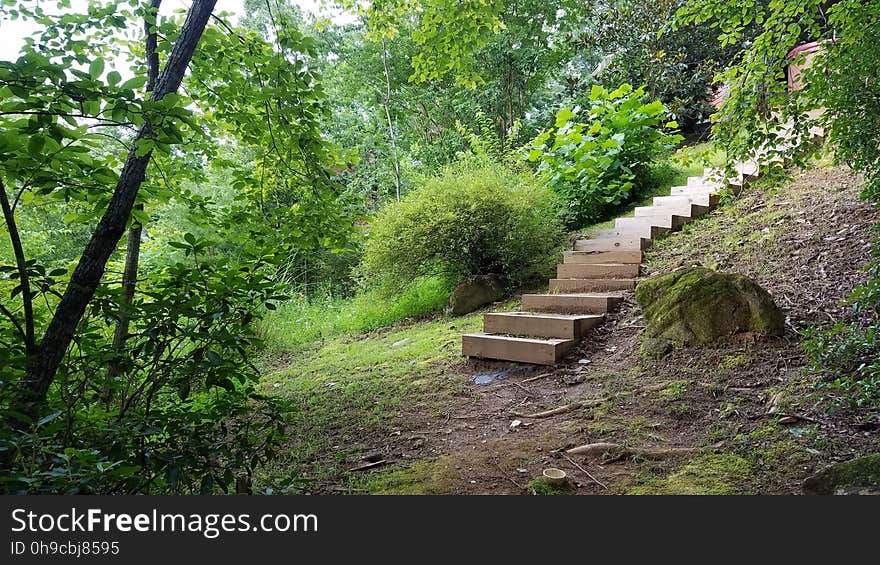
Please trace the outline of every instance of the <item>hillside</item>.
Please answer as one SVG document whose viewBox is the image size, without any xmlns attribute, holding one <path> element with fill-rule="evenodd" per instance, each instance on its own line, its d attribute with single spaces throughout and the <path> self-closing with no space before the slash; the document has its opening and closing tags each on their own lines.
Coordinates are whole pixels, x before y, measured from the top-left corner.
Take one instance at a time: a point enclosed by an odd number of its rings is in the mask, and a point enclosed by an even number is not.
<svg viewBox="0 0 880 565">
<path fill-rule="evenodd" d="M 547 465 L 563 468 L 579 482 L 578 494 L 635 492 L 692 493 L 796 493 L 805 477 L 826 463 L 878 448 L 863 414 L 836 403 L 834 392 L 813 388 L 817 377 L 807 372 L 800 331 L 809 326 L 825 327 L 850 315 L 842 301 L 864 279 L 872 228 L 880 213 L 858 198 L 861 179 L 842 168 L 828 167 L 802 173 L 778 190 L 755 187 L 707 217 L 660 241 L 646 253 L 645 268 L 651 275 L 693 264 L 749 275 L 770 291 L 786 315 L 787 334 L 781 339 L 741 336 L 715 347 L 682 349 L 659 361 L 645 360 L 638 351 L 643 328 L 637 306 L 630 296 L 619 313 L 558 365 L 551 368 L 466 360 L 459 355 L 459 334 L 479 327 L 480 313 L 462 318 L 440 318 L 353 338 L 329 340 L 292 356 L 275 358 L 267 390 L 294 401 L 302 410 L 291 427 L 290 458 L 278 462 L 266 480 L 301 473 L 303 492 L 525 493 L 529 482 Z M 693 448 L 652 458 L 626 457 L 605 463 L 592 459 L 565 460 L 559 448 L 604 441 L 639 449 Z M 518 417 L 516 413 L 536 413 L 576 401 L 597 398 L 605 400 L 595 406 L 544 418 Z M 375 470 L 346 472 L 365 463 L 364 456 L 371 461 L 384 460 Z M 766 415 L 771 401 L 782 416 Z M 607 488 L 588 478 L 579 464 Z"/>
</svg>

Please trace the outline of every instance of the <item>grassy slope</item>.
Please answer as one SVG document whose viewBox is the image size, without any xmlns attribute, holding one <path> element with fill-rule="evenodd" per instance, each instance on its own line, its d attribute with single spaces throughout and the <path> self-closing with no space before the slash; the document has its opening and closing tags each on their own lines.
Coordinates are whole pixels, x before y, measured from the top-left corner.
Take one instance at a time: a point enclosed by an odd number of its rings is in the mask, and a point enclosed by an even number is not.
<svg viewBox="0 0 880 565">
<path fill-rule="evenodd" d="M 336 337 L 301 348 L 293 357 L 277 356 L 272 362 L 286 366 L 270 375 L 265 382 L 267 391 L 291 400 L 294 408 L 289 430 L 294 439 L 286 459 L 277 461 L 264 479 L 267 484 L 283 484 L 290 479 L 307 481 L 301 487 L 308 491 L 308 480 L 323 481 L 339 475 L 344 469 L 343 461 L 357 461 L 357 454 L 340 451 L 339 445 L 357 445 L 391 433 L 402 413 L 424 410 L 439 412 L 451 396 L 464 393 L 463 381 L 452 368 L 461 364 L 460 341 L 463 332 L 480 330 L 481 313 L 455 319 L 440 318 L 354 338 Z"/>
<path fill-rule="evenodd" d="M 540 407 L 550 407 L 587 394 L 605 394 L 656 382 L 669 386 L 632 402 L 612 402 L 598 411 L 540 422 L 516 434 L 505 433 L 511 418 L 492 399 L 503 391 L 512 399 L 523 392 L 511 386 L 491 392 L 468 384 L 467 377 L 475 368 L 460 358 L 460 334 L 480 328 L 480 313 L 461 318 L 439 318 L 357 337 L 334 337 L 271 360 L 277 369 L 266 383 L 267 389 L 290 399 L 295 409 L 290 425 L 292 440 L 288 457 L 266 470 L 259 484 L 277 487 L 294 482 L 296 492 L 367 492 L 390 493 L 512 492 L 517 468 L 526 468 L 533 477 L 541 447 L 603 439 L 639 446 L 672 439 L 675 445 L 709 445 L 723 439 L 727 444 L 720 454 L 704 453 L 682 460 L 621 463 L 598 469 L 614 492 L 678 493 L 791 492 L 803 474 L 832 458 L 862 449 L 850 442 L 846 426 L 829 428 L 814 425 L 786 428 L 771 420 L 751 419 L 777 390 L 786 390 L 790 411 L 806 410 L 814 401 L 798 400 L 813 393 L 810 381 L 800 376 L 803 363 L 793 336 L 779 342 L 735 343 L 726 348 L 682 351 L 657 364 L 638 360 L 638 335 L 612 333 L 578 353 L 594 360 L 586 369 L 587 383 L 562 388 L 566 397 L 556 397 L 562 377 L 572 366 L 562 365 L 552 377 L 527 385 Z M 816 173 L 815 180 L 781 192 L 743 197 L 655 246 L 647 257 L 651 272 L 670 270 L 687 258 L 752 276 L 782 300 L 795 323 L 812 324 L 840 313 L 832 300 L 823 302 L 828 314 L 813 311 L 815 306 L 800 295 L 812 288 L 792 279 L 788 251 L 794 240 L 821 247 L 851 243 L 815 235 L 818 228 L 833 235 L 839 228 L 819 202 L 837 211 L 856 196 L 833 196 L 826 187 L 840 178 Z M 359 456 L 382 446 L 395 465 L 368 473 L 350 473 L 346 470 L 362 463 Z M 812 286 L 852 280 L 859 267 L 854 263 L 849 271 L 831 273 L 813 280 Z M 784 383 L 768 377 L 784 356 Z M 501 474 L 499 463 L 510 475 L 487 485 L 486 474 Z M 474 486 L 460 476 L 466 470 L 481 481 Z M 429 445 L 419 450 L 415 445 L 426 437 Z M 490 443 L 478 439 L 488 430 Z M 800 230 L 814 235 L 802 241 Z"/>
</svg>

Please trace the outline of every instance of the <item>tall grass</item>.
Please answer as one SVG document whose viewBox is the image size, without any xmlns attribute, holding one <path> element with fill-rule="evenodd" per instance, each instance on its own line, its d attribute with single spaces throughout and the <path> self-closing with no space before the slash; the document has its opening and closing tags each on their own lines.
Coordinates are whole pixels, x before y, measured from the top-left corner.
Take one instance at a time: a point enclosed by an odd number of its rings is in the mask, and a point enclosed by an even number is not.
<svg viewBox="0 0 880 565">
<path fill-rule="evenodd" d="M 264 318 L 259 329 L 269 351 L 285 351 L 295 349 L 305 344 L 333 336 L 349 334 L 354 335 L 393 325 L 407 319 L 420 317 L 443 309 L 449 297 L 452 287 L 451 283 L 439 277 L 418 278 L 400 292 L 388 294 L 378 290 L 369 290 L 348 298 L 333 296 L 295 298 L 278 306 Z"/>
</svg>

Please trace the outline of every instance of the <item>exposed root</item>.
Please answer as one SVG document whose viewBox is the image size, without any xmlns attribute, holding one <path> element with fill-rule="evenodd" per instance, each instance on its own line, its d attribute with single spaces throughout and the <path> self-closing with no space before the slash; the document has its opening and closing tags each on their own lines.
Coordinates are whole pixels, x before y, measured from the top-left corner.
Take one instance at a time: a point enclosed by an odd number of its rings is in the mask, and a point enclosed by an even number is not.
<svg viewBox="0 0 880 565">
<path fill-rule="evenodd" d="M 608 398 L 599 398 L 597 399 L 591 399 L 570 403 L 556 408 L 541 412 L 532 414 L 527 414 L 515 411 L 511 412 L 516 416 L 523 418 L 536 419 L 545 418 L 565 413 L 584 408 L 588 408 L 600 405 L 608 401 Z"/>
<path fill-rule="evenodd" d="M 621 459 L 635 457 L 647 459 L 660 459 L 682 455 L 687 455 L 699 451 L 699 448 L 631 448 L 613 443 L 600 442 L 580 446 L 567 450 L 566 453 L 573 455 L 583 455 L 589 457 L 600 458 L 607 462 L 614 461 Z"/>
</svg>

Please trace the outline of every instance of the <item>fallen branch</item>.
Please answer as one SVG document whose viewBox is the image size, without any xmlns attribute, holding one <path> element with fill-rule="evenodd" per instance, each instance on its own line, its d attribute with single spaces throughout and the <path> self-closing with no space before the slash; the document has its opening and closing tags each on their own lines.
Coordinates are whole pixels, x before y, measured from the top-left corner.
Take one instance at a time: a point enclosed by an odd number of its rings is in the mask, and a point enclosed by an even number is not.
<svg viewBox="0 0 880 565">
<path fill-rule="evenodd" d="M 777 417 L 781 420 L 785 418 L 790 418 L 809 422 L 824 426 L 828 426 L 828 423 L 804 415 L 776 412 L 766 412 L 748 417 L 752 420 L 774 417 Z"/>
<path fill-rule="evenodd" d="M 565 459 L 574 466 L 581 471 L 594 482 L 603 488 L 607 490 L 607 486 L 596 478 L 583 467 L 577 463 L 572 459 L 566 455 L 562 454 Z"/>
<path fill-rule="evenodd" d="M 387 461 L 383 459 L 378 461 L 367 463 L 363 465 L 356 467 L 348 469 L 348 472 L 354 472 L 366 470 L 383 465 L 387 463 Z"/>
<path fill-rule="evenodd" d="M 537 375 L 537 376 L 526 379 L 523 380 L 522 383 L 528 383 L 536 381 L 547 377 L 551 375 L 553 373 L 543 373 L 545 374 Z"/>
<path fill-rule="evenodd" d="M 532 414 L 526 414 L 514 411 L 511 413 L 522 418 L 536 419 L 545 418 L 566 413 L 583 408 L 587 408 L 596 406 L 606 402 L 610 399 L 607 398 L 598 398 L 574 402 L 552 409 L 545 411 Z"/>
</svg>

